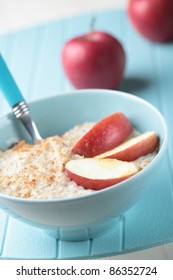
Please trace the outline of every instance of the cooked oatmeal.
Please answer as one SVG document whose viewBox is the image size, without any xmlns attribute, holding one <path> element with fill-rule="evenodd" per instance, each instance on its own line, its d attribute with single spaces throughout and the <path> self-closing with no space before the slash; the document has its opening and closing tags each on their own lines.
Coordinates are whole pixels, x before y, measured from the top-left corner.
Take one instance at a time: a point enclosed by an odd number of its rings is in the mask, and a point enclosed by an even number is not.
<svg viewBox="0 0 173 280">
<path fill-rule="evenodd" d="M 5 151 L 0 151 L 0 192 L 8 195 L 31 199 L 47 199 L 54 198 L 73 197 L 82 195 L 93 192 L 93 190 L 87 190 L 70 180 L 66 174 L 65 175 L 64 167 L 67 161 L 76 158 L 81 158 L 77 155 L 74 155 L 71 151 L 72 146 L 93 126 L 93 123 L 84 123 L 83 125 L 79 125 L 68 131 L 61 136 L 53 136 L 41 140 L 39 144 L 28 144 L 23 140 L 12 148 Z M 155 153 L 140 158 L 134 162 L 142 168 L 146 166 L 151 161 L 155 155 Z M 136 135 L 135 130 L 132 136 Z"/>
</svg>

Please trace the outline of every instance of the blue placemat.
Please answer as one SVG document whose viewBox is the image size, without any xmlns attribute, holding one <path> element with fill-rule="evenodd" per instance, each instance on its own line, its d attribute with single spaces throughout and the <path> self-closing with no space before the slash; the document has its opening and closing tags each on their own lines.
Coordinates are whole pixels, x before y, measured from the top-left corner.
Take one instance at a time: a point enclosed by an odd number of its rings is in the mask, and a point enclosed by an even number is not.
<svg viewBox="0 0 173 280">
<path fill-rule="evenodd" d="M 146 248 L 173 241 L 173 179 L 172 175 L 173 157 L 173 134 L 170 133 L 169 138 L 168 151 L 158 177 L 151 183 L 152 187 L 134 207 L 114 222 L 114 227 L 110 229 L 108 233 L 95 239 L 81 242 L 66 242 L 56 240 L 47 235 L 44 231 L 22 223 L 19 218 L 10 217 L 2 208 L 0 212 L 0 259 L 62 259 L 93 258 L 101 256 L 114 255 Z M 14 33 L 4 35 L 0 37 L 0 50 L 4 56 L 14 76 L 24 95 L 28 101 L 34 100 L 68 90 L 72 88 L 63 73 L 60 57 L 62 47 L 67 40 L 82 33 L 87 33 L 91 14 L 87 14 L 80 16 L 51 22 Z M 132 93 L 149 101 L 161 111 L 167 121 L 169 130 L 171 131 L 173 115 L 172 105 L 173 101 L 173 44 L 154 44 L 146 40 L 137 34 L 131 26 L 124 11 L 106 11 L 97 14 L 96 28 L 109 32 L 118 37 L 123 44 L 126 51 L 127 59 L 126 71 L 121 85 L 120 90 Z M 0 110 L 2 114 L 10 110 L 3 97 L 0 94 Z"/>
</svg>

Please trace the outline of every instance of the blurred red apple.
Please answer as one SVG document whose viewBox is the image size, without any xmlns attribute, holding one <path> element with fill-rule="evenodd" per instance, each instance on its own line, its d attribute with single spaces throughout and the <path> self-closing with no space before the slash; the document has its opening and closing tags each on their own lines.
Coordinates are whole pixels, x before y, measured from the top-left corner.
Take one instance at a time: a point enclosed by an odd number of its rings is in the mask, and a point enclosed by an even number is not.
<svg viewBox="0 0 173 280">
<path fill-rule="evenodd" d="M 62 51 L 62 62 L 64 69 L 66 75 L 75 88 L 81 89 L 82 88 L 99 88 L 116 89 L 119 85 L 121 81 L 123 74 L 125 66 L 125 53 L 123 48 L 120 42 L 115 38 L 111 35 L 107 33 L 99 31 L 93 31 L 91 32 L 72 39 L 65 44 Z"/>
<path fill-rule="evenodd" d="M 138 31 L 140 33 L 149 40 L 157 42 L 164 42 L 173 40 L 173 0 L 129 0 L 128 9 L 128 14 L 133 24 Z"/>
</svg>

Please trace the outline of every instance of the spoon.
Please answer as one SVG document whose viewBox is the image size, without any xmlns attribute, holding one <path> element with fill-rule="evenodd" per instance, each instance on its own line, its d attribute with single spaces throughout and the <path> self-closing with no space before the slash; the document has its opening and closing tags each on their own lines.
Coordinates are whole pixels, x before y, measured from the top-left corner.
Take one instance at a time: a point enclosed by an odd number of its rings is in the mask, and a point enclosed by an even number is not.
<svg viewBox="0 0 173 280">
<path fill-rule="evenodd" d="M 16 83 L 5 62 L 1 54 L 0 55 L 0 88 L 10 106 L 12 107 L 13 112 L 17 119 L 19 119 L 32 139 L 33 142 L 35 143 L 42 139 L 34 122 L 31 117 L 30 110 Z"/>
</svg>

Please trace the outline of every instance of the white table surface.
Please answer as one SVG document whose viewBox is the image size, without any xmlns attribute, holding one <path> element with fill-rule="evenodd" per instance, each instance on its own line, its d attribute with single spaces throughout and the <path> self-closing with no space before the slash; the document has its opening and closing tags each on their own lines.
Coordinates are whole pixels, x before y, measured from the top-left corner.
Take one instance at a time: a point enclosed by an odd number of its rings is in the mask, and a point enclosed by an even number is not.
<svg viewBox="0 0 173 280">
<path fill-rule="evenodd" d="M 122 8 L 126 7 L 128 0 L 86 0 L 88 1 L 80 0 L 17 0 L 0 0 L 0 34 L 2 34 L 30 26 L 48 21 L 53 19 L 71 16 L 72 15 L 84 13 L 90 11 L 95 11 L 113 8 Z M 173 259 L 173 242 L 168 244 L 160 246 L 145 250 L 108 258 L 106 259 L 127 260 L 133 260 L 137 259 L 144 260 L 146 259 L 151 260 L 164 260 Z"/>
</svg>

